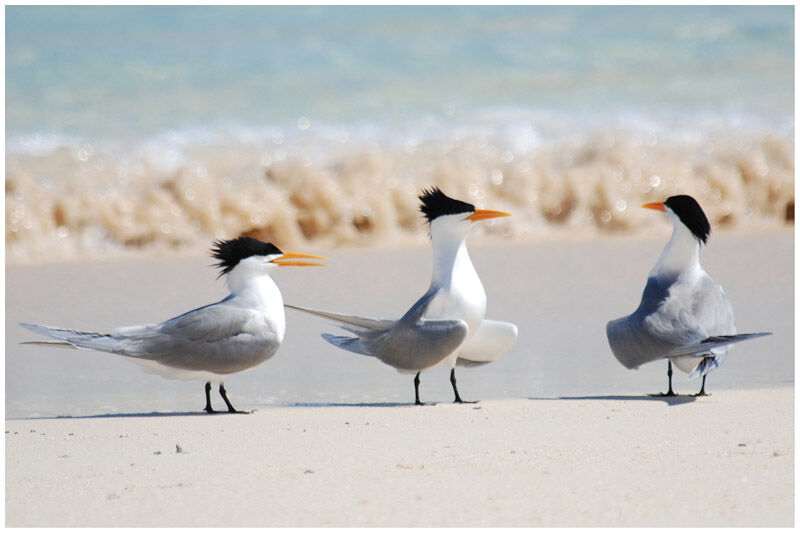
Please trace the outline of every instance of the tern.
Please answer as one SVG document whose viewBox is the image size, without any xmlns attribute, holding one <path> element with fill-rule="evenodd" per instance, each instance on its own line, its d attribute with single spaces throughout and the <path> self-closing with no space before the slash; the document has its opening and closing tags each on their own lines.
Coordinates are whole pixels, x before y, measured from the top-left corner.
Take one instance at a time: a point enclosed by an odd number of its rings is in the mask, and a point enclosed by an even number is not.
<svg viewBox="0 0 800 533">
<path fill-rule="evenodd" d="M 635 369 L 642 364 L 666 358 L 669 389 L 661 396 L 674 396 L 672 385 L 672 363 L 692 378 L 702 376 L 702 386 L 696 396 L 705 396 L 706 374 L 718 366 L 726 359 L 731 344 L 771 333 L 736 334 L 733 309 L 724 289 L 712 280 L 699 263 L 700 246 L 708 241 L 710 225 L 702 209 L 695 199 L 687 195 L 676 195 L 663 202 L 648 203 L 641 207 L 664 212 L 673 224 L 673 233 L 649 275 L 639 306 L 633 314 L 608 322 L 606 329 L 608 341 L 613 354 L 626 368 Z"/>
<path fill-rule="evenodd" d="M 419 373 L 439 365 L 446 365 L 450 370 L 450 379 L 456 403 L 463 403 L 456 384 L 455 365 L 474 366 L 492 362 L 511 349 L 519 332 L 514 324 L 484 319 L 487 303 L 486 293 L 468 254 L 466 240 L 469 231 L 475 222 L 510 215 L 499 211 L 476 209 L 474 205 L 448 197 L 438 187 L 422 191 L 420 209 L 429 223 L 433 257 L 432 280 L 426 293 L 398 320 L 375 319 L 327 312 L 290 305 L 288 307 L 323 317 L 333 321 L 356 336 L 321 335 L 324 339 L 335 346 L 355 353 L 374 357 L 404 373 L 414 373 L 415 404 L 422 405 L 419 398 Z"/>
<path fill-rule="evenodd" d="M 117 328 L 108 334 L 84 332 L 24 323 L 19 324 L 34 332 L 54 338 L 59 341 L 26 343 L 63 346 L 115 353 L 139 364 L 148 372 L 175 379 L 197 379 L 205 381 L 206 413 L 213 413 L 210 398 L 211 382 L 218 382 L 220 394 L 230 413 L 238 412 L 229 401 L 224 385 L 225 376 L 256 366 L 272 357 L 283 342 L 286 324 L 281 292 L 269 273 L 280 266 L 325 266 L 321 263 L 302 261 L 296 259 L 326 259 L 319 256 L 295 253 L 284 253 L 274 245 L 248 237 L 239 237 L 232 240 L 214 242 L 212 256 L 219 260 L 220 277 L 225 276 L 230 294 L 221 301 L 195 309 L 161 323 Z"/>
</svg>

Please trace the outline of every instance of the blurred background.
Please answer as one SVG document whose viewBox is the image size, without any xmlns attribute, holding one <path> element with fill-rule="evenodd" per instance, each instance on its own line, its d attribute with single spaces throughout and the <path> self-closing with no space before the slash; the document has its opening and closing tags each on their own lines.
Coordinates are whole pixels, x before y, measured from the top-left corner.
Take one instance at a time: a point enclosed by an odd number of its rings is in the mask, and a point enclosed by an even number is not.
<svg viewBox="0 0 800 533">
<path fill-rule="evenodd" d="M 556 6 L 468 7 L 193 7 L 7 6 L 6 19 L 6 258 L 18 263 L 127 254 L 206 253 L 210 240 L 248 234 L 286 247 L 387 246 L 426 242 L 426 227 L 418 213 L 416 196 L 423 186 L 439 185 L 448 195 L 515 215 L 479 230 L 506 239 L 534 239 L 552 235 L 632 234 L 664 224 L 637 206 L 681 191 L 696 196 L 717 228 L 774 228 L 794 224 L 794 8 L 733 6 L 601 7 Z"/>
<path fill-rule="evenodd" d="M 469 250 L 490 297 L 487 317 L 518 323 L 521 336 L 512 351 L 488 367 L 459 370 L 459 388 L 466 399 L 553 397 L 658 392 L 666 386 L 665 365 L 653 364 L 629 372 L 613 358 L 605 337 L 605 322 L 634 310 L 649 271 L 673 228 L 664 217 L 638 206 L 682 192 L 698 198 L 715 230 L 703 264 L 730 295 L 741 331 L 772 331 L 775 335 L 742 344 L 709 382 L 708 390 L 793 385 L 794 7 L 478 7 L 56 7 L 7 6 L 6 17 L 6 417 L 197 410 L 203 405 L 202 385 L 145 374 L 125 359 L 91 352 L 58 350 L 19 344 L 36 337 L 16 324 L 25 321 L 96 331 L 164 319 L 226 296 L 207 255 L 211 240 L 244 234 L 274 242 L 282 249 L 330 256 L 328 268 L 282 272 L 276 279 L 287 303 L 368 316 L 397 317 L 422 294 L 430 279 L 430 251 L 417 197 L 422 188 L 437 184 L 450 196 L 513 215 L 474 227 Z M 412 380 L 377 361 L 336 350 L 318 336 L 338 329 L 319 319 L 287 310 L 287 338 L 275 358 L 226 382 L 234 405 L 243 409 L 290 404 L 407 404 L 413 396 Z M 439 368 L 422 375 L 424 401 L 451 401 L 447 370 Z M 680 374 L 675 389 L 684 394 L 700 388 Z"/>
</svg>

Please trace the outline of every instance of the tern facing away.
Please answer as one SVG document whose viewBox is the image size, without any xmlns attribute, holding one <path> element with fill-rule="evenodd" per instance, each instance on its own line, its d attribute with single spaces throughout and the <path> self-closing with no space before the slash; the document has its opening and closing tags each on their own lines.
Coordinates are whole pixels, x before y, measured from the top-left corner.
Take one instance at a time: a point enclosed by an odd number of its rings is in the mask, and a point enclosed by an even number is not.
<svg viewBox="0 0 800 533">
<path fill-rule="evenodd" d="M 710 232 L 710 225 L 703 211 L 694 198 L 686 195 L 678 195 L 661 202 L 648 203 L 641 207 L 665 212 L 673 225 L 673 233 L 648 277 L 639 307 L 631 315 L 608 322 L 606 329 L 609 344 L 614 355 L 627 368 L 636 370 L 641 364 L 667 358 L 669 389 L 661 396 L 674 396 L 672 385 L 672 363 L 692 378 L 703 376 L 702 386 L 697 396 L 705 395 L 706 374 L 720 365 L 728 355 L 729 345 L 740 341 L 771 334 L 766 333 L 736 334 L 733 309 L 723 289 L 712 280 L 699 263 L 700 245 L 706 243 Z"/>
<path fill-rule="evenodd" d="M 433 270 L 431 283 L 426 293 L 398 320 L 375 319 L 339 314 L 288 305 L 288 307 L 330 319 L 356 336 L 322 335 L 325 340 L 338 347 L 355 353 L 374 357 L 404 373 L 414 373 L 415 404 L 421 405 L 419 397 L 419 373 L 439 365 L 450 367 L 450 379 L 456 403 L 463 403 L 456 386 L 455 365 L 474 366 L 492 362 L 511 349 L 519 332 L 514 324 L 483 319 L 487 304 L 486 294 L 467 251 L 466 237 L 474 222 L 509 215 L 503 212 L 477 209 L 471 204 L 450 198 L 437 188 L 423 191 L 420 196 L 421 210 L 430 224 L 430 235 L 433 252 Z"/>
<path fill-rule="evenodd" d="M 237 412 L 227 397 L 223 382 L 227 375 L 253 367 L 272 357 L 283 342 L 286 324 L 281 292 L 270 276 L 272 270 L 285 266 L 325 266 L 316 262 L 296 261 L 303 258 L 326 259 L 319 256 L 294 253 L 284 253 L 271 243 L 265 243 L 249 237 L 241 237 L 231 240 L 215 242 L 211 255 L 219 261 L 220 277 L 225 276 L 230 294 L 219 302 L 195 309 L 161 323 L 117 328 L 108 334 L 92 333 L 23 323 L 19 325 L 38 333 L 55 338 L 60 342 L 34 342 L 25 344 L 44 344 L 88 349 L 119 354 L 141 365 L 145 371 L 176 379 L 197 379 L 205 381 L 206 412 L 213 413 L 210 400 L 211 381 L 218 382 L 220 394 L 231 413 Z"/>
</svg>

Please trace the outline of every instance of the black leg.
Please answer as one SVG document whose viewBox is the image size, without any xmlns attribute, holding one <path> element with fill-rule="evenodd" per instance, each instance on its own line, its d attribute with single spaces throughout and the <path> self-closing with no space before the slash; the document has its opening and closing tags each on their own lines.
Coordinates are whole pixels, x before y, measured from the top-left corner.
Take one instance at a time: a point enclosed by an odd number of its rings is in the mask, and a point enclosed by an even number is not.
<svg viewBox="0 0 800 533">
<path fill-rule="evenodd" d="M 232 405 L 228 398 L 227 399 L 226 391 L 223 384 L 221 383 L 220 382 L 219 392 L 226 404 L 230 413 L 238 413 L 241 411 L 237 411 Z"/>
<path fill-rule="evenodd" d="M 671 361 L 668 359 L 668 369 L 667 373 L 668 377 L 668 391 L 665 393 L 661 393 L 660 396 L 671 397 L 676 396 L 673 390 L 672 385 L 672 377 L 673 373 Z"/>
<path fill-rule="evenodd" d="M 453 367 L 450 374 L 450 381 L 454 392 L 455 398 L 454 403 L 477 403 L 474 401 L 463 401 L 460 396 L 457 388 L 455 374 L 455 370 Z"/>
<path fill-rule="evenodd" d="M 419 376 L 420 376 L 420 372 L 418 372 L 415 376 L 414 380 L 415 394 L 415 405 L 425 405 L 420 401 L 419 396 L 419 385 L 420 381 Z"/>
<path fill-rule="evenodd" d="M 207 413 L 213 413 L 215 412 L 211 406 L 210 397 L 211 384 L 212 383 L 208 382 L 205 385 L 205 389 L 206 405 L 204 409 Z"/>
<path fill-rule="evenodd" d="M 451 369 L 450 377 L 450 381 L 455 395 L 455 398 L 454 403 L 463 403 L 462 399 L 460 397 L 458 390 L 457 390 L 455 374 L 455 368 Z"/>
<path fill-rule="evenodd" d="M 702 379 L 702 385 L 700 391 L 696 394 L 693 396 L 706 396 L 707 394 L 704 389 L 705 389 L 706 375 L 704 375 Z"/>
</svg>

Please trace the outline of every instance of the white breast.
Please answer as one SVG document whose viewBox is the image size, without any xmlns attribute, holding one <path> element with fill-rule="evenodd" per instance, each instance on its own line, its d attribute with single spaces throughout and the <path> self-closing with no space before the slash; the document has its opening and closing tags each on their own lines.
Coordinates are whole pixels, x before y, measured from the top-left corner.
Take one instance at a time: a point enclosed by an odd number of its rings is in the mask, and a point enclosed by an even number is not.
<svg viewBox="0 0 800 533">
<path fill-rule="evenodd" d="M 443 275 L 434 280 L 440 290 L 432 301 L 426 313 L 424 318 L 447 319 L 462 319 L 468 324 L 469 332 L 464 342 L 468 340 L 477 330 L 485 314 L 487 303 L 487 297 L 483 286 L 464 245 L 460 247 L 452 264 L 452 268 L 447 275 Z"/>
</svg>

